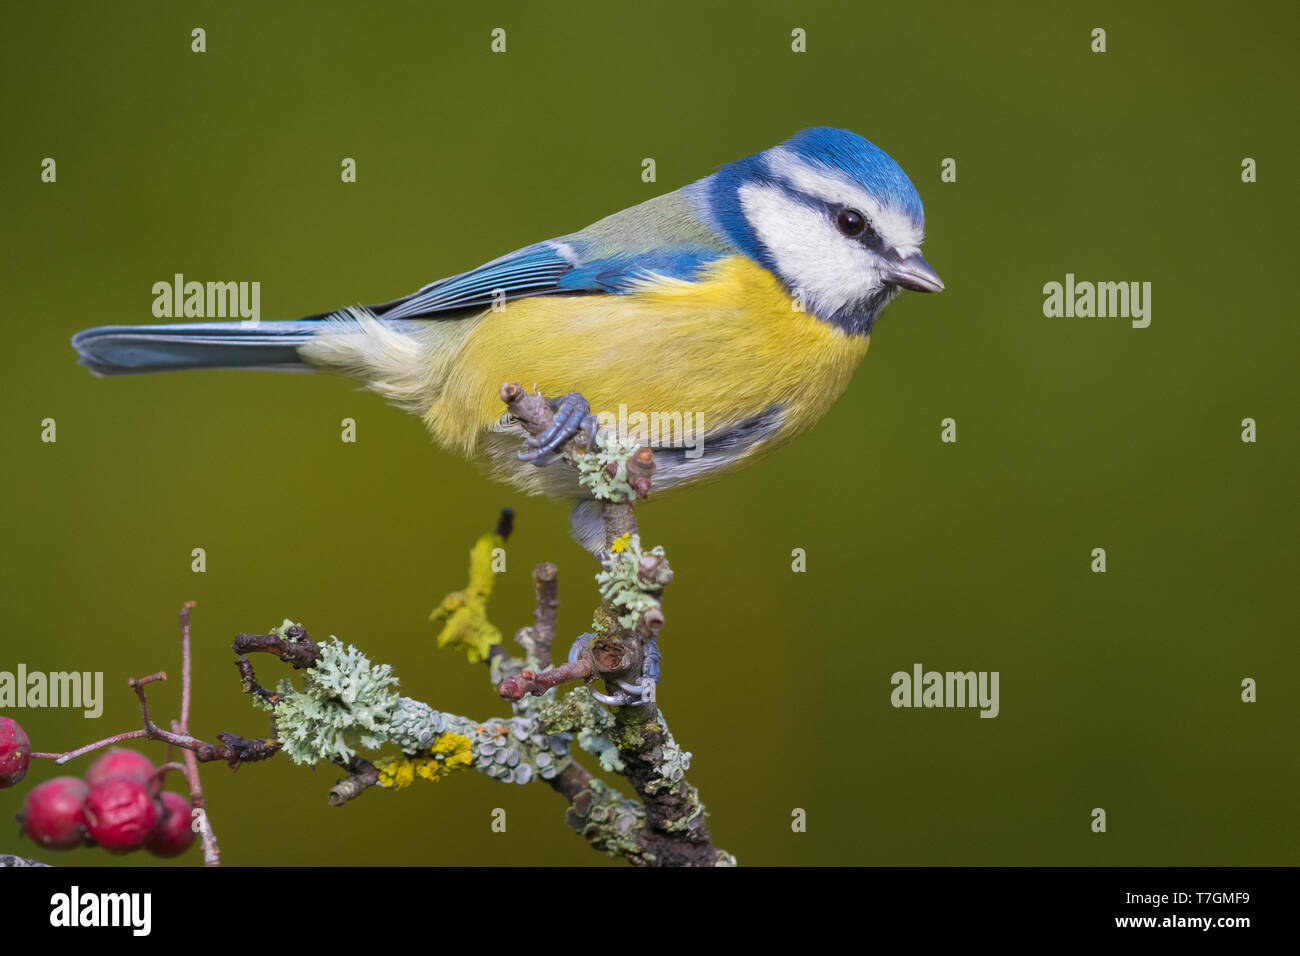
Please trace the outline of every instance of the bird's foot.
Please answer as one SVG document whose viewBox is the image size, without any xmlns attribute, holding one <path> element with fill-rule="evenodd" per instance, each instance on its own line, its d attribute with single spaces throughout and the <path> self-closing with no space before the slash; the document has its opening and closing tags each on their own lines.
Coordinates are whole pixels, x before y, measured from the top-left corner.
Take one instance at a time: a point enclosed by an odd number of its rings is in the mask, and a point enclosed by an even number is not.
<svg viewBox="0 0 1300 956">
<path fill-rule="evenodd" d="M 518 453 L 519 460 L 530 462 L 539 467 L 550 464 L 558 456 L 563 446 L 580 435 L 584 436 L 588 449 L 594 446 L 599 422 L 597 416 L 592 414 L 588 400 L 581 393 L 571 392 L 549 402 L 555 416 L 550 426 L 540 433 L 527 439 L 525 450 Z"/>
<path fill-rule="evenodd" d="M 661 655 L 655 636 L 650 636 L 643 644 L 642 676 L 633 682 L 620 679 L 606 682 L 607 690 L 613 684 L 613 693 L 603 693 L 592 690 L 592 697 L 606 706 L 644 706 L 655 704 L 660 671 Z M 569 660 L 574 662 L 595 636 L 588 634 L 579 637 L 570 649 Z"/>
</svg>

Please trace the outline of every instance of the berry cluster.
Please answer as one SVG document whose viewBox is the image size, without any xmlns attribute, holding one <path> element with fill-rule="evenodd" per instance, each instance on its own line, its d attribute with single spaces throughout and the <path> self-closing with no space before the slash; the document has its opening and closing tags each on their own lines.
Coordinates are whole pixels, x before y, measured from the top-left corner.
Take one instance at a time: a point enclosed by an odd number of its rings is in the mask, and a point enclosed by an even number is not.
<svg viewBox="0 0 1300 956">
<path fill-rule="evenodd" d="M 112 748 L 92 764 L 83 778 L 62 775 L 34 787 L 27 795 L 20 818 L 25 834 L 47 849 L 67 849 L 84 845 L 98 845 L 115 854 L 146 848 L 155 855 L 169 857 L 182 853 L 193 841 L 190 802 L 180 794 L 161 790 L 161 776 L 148 758 L 130 749 Z M 13 786 L 24 778 L 30 761 L 31 745 L 21 726 L 10 718 L 0 718 L 0 788 Z"/>
</svg>

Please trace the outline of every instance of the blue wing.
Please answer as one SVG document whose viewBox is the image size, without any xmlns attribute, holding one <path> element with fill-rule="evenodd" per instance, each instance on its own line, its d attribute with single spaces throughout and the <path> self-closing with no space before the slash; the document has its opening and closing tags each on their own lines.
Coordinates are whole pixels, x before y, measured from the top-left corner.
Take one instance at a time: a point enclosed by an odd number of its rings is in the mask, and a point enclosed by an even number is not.
<svg viewBox="0 0 1300 956">
<path fill-rule="evenodd" d="M 691 244 L 674 245 L 641 252 L 600 256 L 589 260 L 583 255 L 586 244 L 569 240 L 556 240 L 536 244 L 469 271 L 429 284 L 409 296 L 372 308 L 384 319 L 432 317 L 491 304 L 496 296 L 508 299 L 557 294 L 623 294 L 632 290 L 638 282 L 652 276 L 688 279 L 695 276 L 701 267 L 725 254 L 720 248 Z"/>
<path fill-rule="evenodd" d="M 699 218 L 694 193 L 701 183 L 627 208 L 564 238 L 537 243 L 463 273 L 434 282 L 405 297 L 369 307 L 372 313 L 398 327 L 403 319 L 455 319 L 480 310 L 498 298 L 513 299 L 544 295 L 626 294 L 652 276 L 690 280 L 710 262 L 743 252 Z M 297 367 L 305 365 L 298 350 L 318 333 L 322 320 L 346 319 L 350 313 L 322 313 L 292 322 L 262 322 L 252 327 L 239 320 L 215 323 L 101 327 L 80 332 L 72 341 L 85 363 L 97 374 L 107 375 L 180 368 L 217 367 Z"/>
<path fill-rule="evenodd" d="M 737 254 L 737 248 L 700 219 L 694 194 L 698 183 L 613 214 L 577 232 L 555 239 L 536 243 L 471 270 L 434 282 L 403 298 L 370 308 L 384 319 L 451 318 L 470 310 L 478 310 L 498 300 L 544 295 L 626 294 L 650 276 L 693 279 L 703 266 L 722 257 Z"/>
</svg>

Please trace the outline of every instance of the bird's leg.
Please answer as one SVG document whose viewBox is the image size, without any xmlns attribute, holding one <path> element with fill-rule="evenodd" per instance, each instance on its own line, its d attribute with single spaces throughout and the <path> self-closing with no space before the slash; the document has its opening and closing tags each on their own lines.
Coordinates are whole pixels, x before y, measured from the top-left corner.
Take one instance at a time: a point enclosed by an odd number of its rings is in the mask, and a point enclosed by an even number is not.
<svg viewBox="0 0 1300 956">
<path fill-rule="evenodd" d="M 538 434 L 527 439 L 525 450 L 518 453 L 519 459 L 541 467 L 554 461 L 565 444 L 581 435 L 585 437 L 588 449 L 594 446 L 599 422 L 597 416 L 592 414 L 588 400 L 581 393 L 571 392 L 549 402 L 555 418 L 550 426 Z"/>
</svg>

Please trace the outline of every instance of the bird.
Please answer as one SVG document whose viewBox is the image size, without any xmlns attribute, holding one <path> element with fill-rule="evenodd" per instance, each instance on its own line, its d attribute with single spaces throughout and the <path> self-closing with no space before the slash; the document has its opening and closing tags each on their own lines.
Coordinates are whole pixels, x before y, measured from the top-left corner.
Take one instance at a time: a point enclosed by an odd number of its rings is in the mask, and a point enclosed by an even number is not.
<svg viewBox="0 0 1300 956">
<path fill-rule="evenodd" d="M 600 550 L 603 534 L 598 511 L 570 469 L 546 467 L 558 450 L 594 419 L 636 421 L 691 422 L 695 436 L 649 434 L 656 461 L 655 493 L 711 479 L 756 460 L 812 427 L 844 392 L 865 354 L 879 313 L 902 291 L 939 292 L 945 284 L 921 254 L 925 214 L 916 187 L 889 154 L 850 130 L 815 126 L 672 192 L 642 202 L 561 237 L 540 241 L 382 304 L 354 306 L 290 321 L 221 321 L 96 327 L 78 332 L 71 341 L 83 364 L 98 376 L 199 368 L 255 368 L 330 371 L 350 376 L 400 408 L 420 415 L 436 443 L 481 464 L 489 474 L 526 492 L 573 500 L 572 534 L 592 551 Z M 502 412 L 499 390 L 504 382 L 525 382 L 556 401 L 556 425 L 519 452 L 522 430 Z"/>
</svg>

